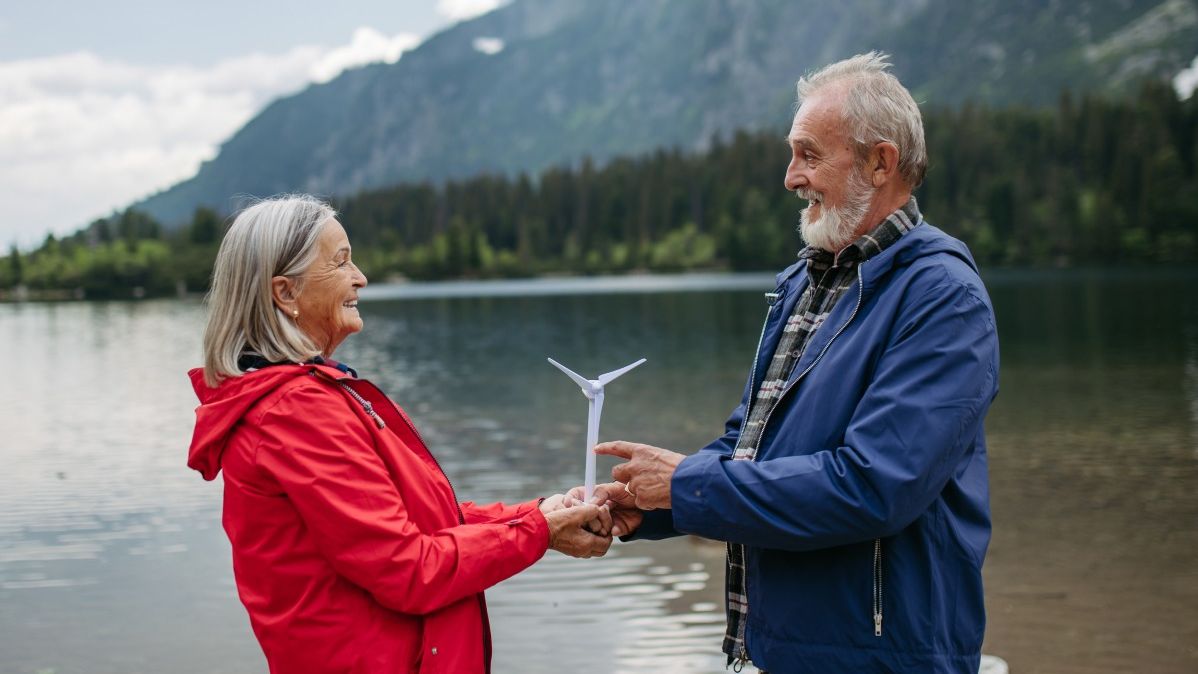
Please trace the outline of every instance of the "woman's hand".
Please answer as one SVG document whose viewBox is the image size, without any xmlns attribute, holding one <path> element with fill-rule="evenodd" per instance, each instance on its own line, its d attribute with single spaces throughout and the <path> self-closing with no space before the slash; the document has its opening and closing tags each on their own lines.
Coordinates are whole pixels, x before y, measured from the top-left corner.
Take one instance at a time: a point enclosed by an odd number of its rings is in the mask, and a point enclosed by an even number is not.
<svg viewBox="0 0 1198 674">
<path fill-rule="evenodd" d="M 545 498 L 541 501 L 538 507 L 543 514 L 547 514 L 565 507 L 564 503 L 565 495 L 559 493 Z"/>
<path fill-rule="evenodd" d="M 612 542 L 611 533 L 612 520 L 609 510 L 606 506 L 598 506 L 594 504 L 581 504 L 570 507 L 564 506 L 562 495 L 555 495 L 557 508 L 546 512 L 545 507 L 551 500 L 547 498 L 540 506 L 548 523 L 550 535 L 549 547 L 572 557 L 586 558 L 604 555 Z"/>
<path fill-rule="evenodd" d="M 567 495 L 559 493 L 546 498 L 539 504 L 539 508 L 544 515 L 565 508 L 571 508 L 581 503 L 581 499 L 573 499 Z M 585 526 L 591 532 L 601 536 L 611 536 L 613 527 L 612 514 L 609 508 L 602 508 L 598 518 L 589 522 Z M 602 505 L 602 501 L 596 501 L 596 505 Z"/>
<path fill-rule="evenodd" d="M 613 482 L 596 485 L 592 503 L 605 505 L 610 508 L 612 522 L 611 535 L 617 537 L 630 535 L 642 524 L 644 512 L 636 507 L 636 498 L 626 490 L 624 482 Z M 563 500 L 564 506 L 569 507 L 582 502 L 584 489 L 581 485 L 568 491 Z"/>
</svg>

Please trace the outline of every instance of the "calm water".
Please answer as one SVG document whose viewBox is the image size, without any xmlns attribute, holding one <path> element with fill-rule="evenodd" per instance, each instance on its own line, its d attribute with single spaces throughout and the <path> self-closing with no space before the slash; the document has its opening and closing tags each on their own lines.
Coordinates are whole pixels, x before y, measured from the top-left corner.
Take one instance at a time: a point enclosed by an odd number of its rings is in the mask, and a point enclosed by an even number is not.
<svg viewBox="0 0 1198 674">
<path fill-rule="evenodd" d="M 1191 298 L 1198 274 L 1092 274 L 1069 272 L 987 277 L 999 317 L 1003 361 L 1002 390 L 989 418 L 995 532 L 986 570 L 990 620 L 985 651 L 1005 657 L 1014 672 L 1198 672 L 1198 304 Z M 219 524 L 220 488 L 183 467 L 195 402 L 183 372 L 197 363 L 202 310 L 196 302 L 0 305 L 0 346 L 10 357 L 0 395 L 0 673 L 252 673 L 266 669 L 233 586 L 228 545 Z M 586 401 L 572 384 L 544 361 L 549 355 L 584 373 L 598 373 L 646 356 L 649 362 L 612 386 L 606 401 L 601 438 L 631 438 L 691 452 L 715 434 L 739 394 L 759 332 L 768 282 L 758 276 L 717 291 L 711 279 L 676 284 L 542 281 L 527 287 L 418 286 L 383 292 L 361 308 L 368 327 L 337 354 L 377 382 L 412 413 L 463 498 L 523 500 L 569 487 L 581 480 Z M 489 591 L 498 672 L 722 672 L 722 546 L 689 538 L 659 543 L 617 544 L 603 560 L 574 560 L 552 553 L 527 572 Z"/>
</svg>

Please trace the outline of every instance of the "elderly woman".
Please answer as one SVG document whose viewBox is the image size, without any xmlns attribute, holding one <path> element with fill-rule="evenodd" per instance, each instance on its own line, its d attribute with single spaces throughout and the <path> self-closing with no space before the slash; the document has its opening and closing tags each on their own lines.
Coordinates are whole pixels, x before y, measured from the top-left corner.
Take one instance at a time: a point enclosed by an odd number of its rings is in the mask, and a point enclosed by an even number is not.
<svg viewBox="0 0 1198 674">
<path fill-rule="evenodd" d="M 604 554 L 610 542 L 610 514 L 591 503 L 565 508 L 561 495 L 514 505 L 459 503 L 450 482 L 407 415 L 378 388 L 331 358 L 338 344 L 364 326 L 358 311 L 358 292 L 368 281 L 352 261 L 350 242 L 331 208 L 312 197 L 302 196 L 265 200 L 241 212 L 226 234 L 215 263 L 204 342 L 204 367 L 189 372 L 200 402 L 188 464 L 210 481 L 224 469 L 224 526 L 231 542 L 236 584 L 272 673 L 489 672 L 490 636 L 483 590 L 534 564 L 550 547 L 579 558 Z"/>
</svg>

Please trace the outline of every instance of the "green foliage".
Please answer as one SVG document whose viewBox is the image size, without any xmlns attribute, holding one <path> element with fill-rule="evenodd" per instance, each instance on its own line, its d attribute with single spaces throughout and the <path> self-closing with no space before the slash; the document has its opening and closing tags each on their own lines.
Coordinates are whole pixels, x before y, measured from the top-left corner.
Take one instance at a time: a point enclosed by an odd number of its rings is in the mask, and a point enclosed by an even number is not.
<svg viewBox="0 0 1198 674">
<path fill-rule="evenodd" d="M 107 219 L 97 220 L 78 232 L 61 240 L 50 234 L 38 249 L 23 255 L 13 247 L 6 265 L 0 266 L 0 289 L 22 283 L 38 296 L 52 297 L 121 298 L 169 295 L 181 286 L 201 291 L 207 287 L 219 237 L 219 220 L 215 220 L 216 231 L 196 236 L 195 228 L 211 228 L 216 214 L 199 210 L 196 215 L 196 222 L 164 239 L 161 225 L 147 214 L 129 210 Z"/>
<path fill-rule="evenodd" d="M 696 224 L 688 222 L 680 228 L 669 232 L 651 247 L 650 258 L 650 267 L 655 270 L 664 271 L 678 271 L 695 268 L 710 267 L 715 260 L 716 248 L 714 237 L 698 232 Z"/>
<path fill-rule="evenodd" d="M 171 250 L 165 242 L 152 239 L 130 241 L 116 241 L 89 246 L 71 242 L 60 245 L 46 246 L 30 255 L 22 280 L 33 290 L 74 290 L 76 295 L 97 298 L 109 298 L 167 294 L 174 286 Z"/>
<path fill-rule="evenodd" d="M 1198 235 L 1198 154 L 1194 145 L 1198 132 L 1198 96 L 1180 102 L 1171 88 L 1163 83 L 1145 82 L 1134 100 L 1110 100 L 1089 96 L 1076 100 L 1066 93 L 1055 111 L 1012 109 L 986 110 L 968 106 L 956 111 L 936 110 L 925 113 L 930 163 L 928 178 L 917 195 L 926 216 L 967 242 L 981 264 L 1037 266 L 1074 264 L 1104 266 L 1127 263 L 1191 263 L 1198 260 L 1192 243 Z"/>
<path fill-rule="evenodd" d="M 441 185 L 403 184 L 338 200 L 337 207 L 355 245 L 355 259 L 372 279 L 530 276 L 545 273 L 593 274 L 632 270 L 777 269 L 792 263 L 802 244 L 795 229 L 801 204 L 780 185 L 789 152 L 776 133 L 739 133 L 727 141 L 717 139 L 704 155 L 663 149 L 643 157 L 617 159 L 600 168 L 589 162 L 548 170 L 536 178 L 486 175 Z M 1130 101 L 1063 95 L 1056 110 L 962 108 L 925 111 L 930 166 L 927 178 L 917 195 L 926 218 L 968 243 L 980 264 L 1034 266 L 1198 263 L 1198 96 L 1180 102 L 1168 86 L 1149 83 Z M 206 290 L 223 227 L 220 215 L 200 208 L 187 226 L 167 236 L 151 217 L 133 210 L 99 221 L 60 241 L 51 234 L 37 250 L 23 254 L 14 248 L 0 265 L 0 289 L 22 283 L 36 291 L 88 297 L 130 297 L 138 287 L 147 295 Z"/>
<path fill-rule="evenodd" d="M 212 209 L 200 207 L 195 212 L 189 228 L 187 239 L 190 243 L 203 246 L 218 243 L 222 233 L 220 216 Z"/>
<path fill-rule="evenodd" d="M 133 209 L 128 209 L 115 218 L 113 229 L 121 239 L 130 244 L 142 239 L 155 239 L 161 236 L 161 225 L 149 215 Z"/>
<path fill-rule="evenodd" d="M 9 255 L 7 260 L 0 264 L 0 289 L 16 286 L 22 282 L 24 266 L 21 253 L 15 245 L 11 246 Z"/>
</svg>

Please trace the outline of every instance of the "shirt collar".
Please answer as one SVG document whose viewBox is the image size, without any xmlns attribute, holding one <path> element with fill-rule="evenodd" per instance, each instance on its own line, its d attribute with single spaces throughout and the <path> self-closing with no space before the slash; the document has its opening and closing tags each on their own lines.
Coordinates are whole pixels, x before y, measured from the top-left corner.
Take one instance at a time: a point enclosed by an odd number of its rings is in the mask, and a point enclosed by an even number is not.
<svg viewBox="0 0 1198 674">
<path fill-rule="evenodd" d="M 330 366 L 350 375 L 354 378 L 358 378 L 358 375 L 355 369 L 343 363 L 317 355 L 310 362 L 314 364 Z"/>
<path fill-rule="evenodd" d="M 238 366 L 244 373 L 276 365 L 293 364 L 286 361 L 272 362 L 261 355 L 253 352 L 243 352 L 238 359 Z M 351 367 L 343 363 L 317 355 L 305 363 L 333 367 L 358 379 L 358 373 Z"/>
</svg>

